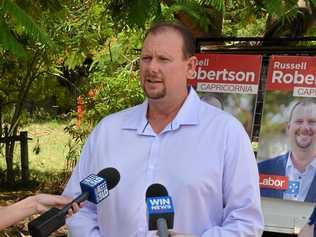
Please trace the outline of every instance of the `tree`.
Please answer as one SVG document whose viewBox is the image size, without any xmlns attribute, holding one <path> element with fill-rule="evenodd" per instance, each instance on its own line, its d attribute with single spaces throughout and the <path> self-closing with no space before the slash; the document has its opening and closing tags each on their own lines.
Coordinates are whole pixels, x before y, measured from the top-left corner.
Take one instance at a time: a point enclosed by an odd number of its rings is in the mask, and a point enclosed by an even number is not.
<svg viewBox="0 0 316 237">
<path fill-rule="evenodd" d="M 54 48 L 50 48 L 31 37 L 23 31 L 18 31 L 18 25 L 11 25 L 12 30 L 16 30 L 18 40 L 29 57 L 17 57 L 5 49 L 1 51 L 0 72 L 0 102 L 1 128 L 7 127 L 6 136 L 12 136 L 16 135 L 21 125 L 26 101 L 32 99 L 31 96 L 44 97 L 50 95 L 58 83 L 70 86 L 74 91 L 73 95 L 64 96 L 64 100 L 74 97 L 73 102 L 78 94 L 84 95 L 91 89 L 97 89 L 99 93 L 95 99 L 100 102 L 96 105 L 96 111 L 88 113 L 97 121 L 101 117 L 100 113 L 109 113 L 121 108 L 139 103 L 143 98 L 142 94 L 136 92 L 139 87 L 138 81 L 134 80 L 136 63 L 130 56 L 135 53 L 133 47 L 138 48 L 139 34 L 131 31 L 127 34 L 119 34 L 113 30 L 114 26 L 112 19 L 108 18 L 107 10 L 102 2 L 87 1 L 83 5 L 74 0 L 66 2 L 62 5 L 62 9 L 58 11 L 47 11 L 40 2 L 18 3 L 29 14 L 42 30 L 46 32 L 54 42 Z M 14 142 L 6 145 L 7 182 L 14 183 L 13 160 Z M 115 92 L 121 97 L 121 101 L 114 102 L 109 93 Z M 111 102 L 107 109 L 101 108 L 106 96 Z M 132 46 L 128 43 L 135 33 L 138 38 Z M 103 77 L 107 79 L 107 83 L 101 82 Z M 107 68 L 104 72 L 103 67 Z M 118 76 L 119 80 L 114 77 Z M 123 87 L 124 91 L 120 92 Z"/>
<path fill-rule="evenodd" d="M 135 0 L 107 0 L 93 6 L 91 4 L 84 7 L 78 7 L 79 14 L 75 15 L 81 19 L 87 18 L 85 13 L 97 9 L 102 12 L 103 20 L 107 20 L 106 29 L 100 44 L 96 48 L 89 51 L 93 59 L 93 63 L 90 71 L 89 80 L 91 84 L 90 88 L 107 88 L 105 84 L 113 83 L 118 74 L 116 70 L 117 65 L 122 65 L 117 68 L 128 78 L 137 73 L 137 66 L 125 74 L 124 64 L 128 64 L 127 58 L 134 57 L 132 54 L 126 54 L 126 60 L 122 60 L 120 64 L 113 60 L 104 61 L 104 57 L 114 55 L 120 55 L 115 46 L 118 41 L 122 40 L 116 32 L 142 32 L 150 25 L 154 22 L 164 20 L 172 20 L 177 19 L 186 25 L 193 31 L 196 36 L 219 36 L 232 35 L 239 36 L 264 35 L 265 28 L 268 28 L 266 22 L 270 22 L 272 17 L 276 21 L 281 22 L 280 26 L 285 26 L 286 22 L 290 22 L 295 14 L 299 14 L 301 6 L 295 1 L 290 1 L 286 4 L 281 1 L 246 1 L 239 0 L 237 1 L 211 0 L 207 1 L 197 0 L 193 1 L 185 0 L 166 0 L 162 1 L 154 0 L 145 1 Z M 80 140 L 84 140 L 86 136 L 91 130 L 94 124 L 100 120 L 103 116 L 126 107 L 122 106 L 116 107 L 115 103 L 110 105 L 105 105 L 102 99 L 97 96 L 92 100 L 88 95 L 84 98 L 86 109 L 85 119 L 88 121 L 88 126 L 77 129 L 74 124 L 67 129 L 76 138 Z M 80 65 L 84 59 L 78 62 L 73 63 L 72 58 L 77 59 L 82 56 L 73 56 L 78 54 L 87 55 L 87 51 L 79 50 L 79 52 L 70 51 L 72 55 L 67 61 L 68 65 Z M 102 32 L 98 23 L 101 20 L 89 17 L 84 21 L 89 23 L 99 30 L 96 32 Z M 81 42 L 83 35 L 75 33 L 76 40 L 73 42 Z M 110 96 L 110 94 L 99 92 L 102 90 L 96 89 L 102 97 Z M 82 32 L 88 32 L 90 35 L 90 30 L 84 24 Z M 138 44 L 140 49 L 140 37 L 138 37 Z M 108 49 L 104 48 L 104 44 L 108 44 Z M 124 45 L 118 44 L 125 50 Z M 108 93 L 113 93 L 113 91 L 108 90 Z M 112 25 L 108 22 L 116 22 Z M 109 72 L 105 68 L 110 68 Z M 118 96 L 117 101 L 121 101 Z M 91 16 L 97 16 L 90 13 Z M 100 73 L 103 68 L 104 72 Z M 101 39 L 98 35 L 97 39 Z"/>
<path fill-rule="evenodd" d="M 151 9 L 148 11 L 141 11 L 142 0 L 111 0 L 109 6 L 113 16 L 117 18 L 121 25 L 127 24 L 139 27 L 145 27 L 147 22 L 151 20 L 155 21 L 161 19 L 162 13 L 165 7 L 174 14 L 175 18 L 190 28 L 193 33 L 198 37 L 204 36 L 225 36 L 225 31 L 231 27 L 248 25 L 258 19 L 266 18 L 266 26 L 257 34 L 265 37 L 292 36 L 301 36 L 309 32 L 310 29 L 314 27 L 316 17 L 315 8 L 316 0 L 297 0 L 283 1 L 279 0 L 275 1 L 255 0 L 248 1 L 240 0 L 231 1 L 227 0 L 166 0 L 160 1 L 156 0 L 146 1 L 145 9 Z"/>
<path fill-rule="evenodd" d="M 1 2 L 0 15 L 0 45 L 2 49 L 0 52 L 1 57 L 0 66 L 0 117 L 1 137 L 3 133 L 2 127 L 5 127 L 5 136 L 16 136 L 21 122 L 21 117 L 24 107 L 26 99 L 35 80 L 42 78 L 47 78 L 46 76 L 54 72 L 54 66 L 51 62 L 52 59 L 49 48 L 51 44 L 48 37 L 22 8 L 18 5 L 9 0 L 4 0 Z M 7 177 L 6 179 L 9 184 L 14 184 L 13 156 L 15 141 L 6 143 L 5 155 L 7 167 Z"/>
<path fill-rule="evenodd" d="M 49 45 L 51 43 L 46 33 L 41 30 L 34 22 L 28 14 L 21 8 L 15 3 L 10 0 L 2 0 L 0 3 L 0 46 L 14 54 L 18 57 L 23 58 L 27 58 L 27 52 L 24 48 L 24 45 L 20 42 L 24 39 L 21 37 L 21 33 L 24 33 L 33 39 L 45 45 Z"/>
<path fill-rule="evenodd" d="M 58 97 L 59 103 L 68 102 L 74 106 L 76 97 L 81 94 L 84 98 L 85 112 L 83 124 L 80 128 L 76 128 L 73 124 L 68 127 L 68 131 L 78 140 L 84 140 L 91 129 L 102 117 L 106 115 L 141 102 L 144 98 L 137 81 L 138 73 L 138 51 L 141 47 L 141 40 L 144 35 L 144 31 L 154 22 L 162 20 L 178 20 L 189 27 L 196 36 L 246 36 L 261 35 L 267 37 L 276 37 L 280 35 L 301 35 L 310 32 L 314 25 L 314 5 L 316 0 L 285 1 L 253 0 L 248 1 L 240 0 L 150 0 L 146 1 L 136 0 L 107 0 L 95 1 L 91 0 L 41 1 L 1 0 L 0 12 L 0 44 L 2 48 L 0 52 L 0 122 L 8 124 L 8 133 L 13 135 L 17 133 L 25 107 L 25 102 L 31 95 L 35 95 L 44 97 L 56 94 L 59 89 Z M 12 172 L 12 155 L 7 157 L 8 167 L 8 178 Z M 8 154 L 13 154 L 14 145 L 10 145 Z M 58 85 L 62 85 L 68 89 L 62 92 Z M 95 91 L 94 96 L 89 95 L 89 91 Z M 49 43 L 48 38 L 54 43 Z"/>
</svg>

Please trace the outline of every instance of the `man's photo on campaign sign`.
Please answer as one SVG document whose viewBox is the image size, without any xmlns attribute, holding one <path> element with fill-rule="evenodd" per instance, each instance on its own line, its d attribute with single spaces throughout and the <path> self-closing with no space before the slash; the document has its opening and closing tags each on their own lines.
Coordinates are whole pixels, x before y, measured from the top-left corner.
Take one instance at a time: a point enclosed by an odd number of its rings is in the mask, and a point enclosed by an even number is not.
<svg viewBox="0 0 316 237">
<path fill-rule="evenodd" d="M 193 78 L 188 81 L 188 84 L 194 86 L 198 92 L 202 100 L 221 109 L 234 115 L 242 123 L 250 138 L 252 137 L 253 122 L 255 106 L 257 97 L 258 87 L 260 76 L 262 55 L 248 55 L 226 54 L 217 54 L 201 53 L 196 55 L 198 60 L 196 69 Z"/>
<path fill-rule="evenodd" d="M 288 56 L 271 56 L 269 63 L 266 92 L 264 100 L 263 111 L 261 122 L 259 146 L 257 155 L 260 178 L 260 184 L 261 196 L 274 198 L 278 198 L 290 200 L 312 202 L 316 202 L 316 102 L 316 57 Z"/>
<path fill-rule="evenodd" d="M 199 95 L 202 101 L 204 101 L 211 105 L 212 105 L 233 115 L 242 123 L 250 138 L 252 137 L 253 123 L 254 115 L 255 111 L 256 95 L 250 94 L 243 94 L 227 93 L 205 92 L 198 92 Z"/>
</svg>

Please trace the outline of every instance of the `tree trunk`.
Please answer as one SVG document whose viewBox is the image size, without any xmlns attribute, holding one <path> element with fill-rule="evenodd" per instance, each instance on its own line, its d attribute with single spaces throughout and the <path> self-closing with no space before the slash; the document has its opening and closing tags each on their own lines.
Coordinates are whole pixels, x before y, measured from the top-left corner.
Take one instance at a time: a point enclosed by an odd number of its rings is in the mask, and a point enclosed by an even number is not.
<svg viewBox="0 0 316 237">
<path fill-rule="evenodd" d="M 8 140 L 5 144 L 5 156 L 7 168 L 6 173 L 6 183 L 10 186 L 12 186 L 14 183 L 14 177 L 13 162 L 13 158 L 14 146 L 15 142 L 9 141 Z M 10 136 L 8 132 L 8 128 L 6 126 L 5 129 L 5 136 L 6 138 Z"/>
<path fill-rule="evenodd" d="M 3 135 L 3 128 L 2 113 L 2 106 L 0 102 L 0 138 L 3 137 L 4 133 Z M 3 152 L 2 148 L 3 150 L 3 145 L 0 141 L 0 155 L 4 153 L 1 152 Z"/>
<path fill-rule="evenodd" d="M 36 55 L 34 55 L 33 59 L 29 62 L 25 76 L 22 79 L 21 88 L 20 92 L 18 96 L 19 99 L 15 106 L 14 112 L 10 122 L 10 127 L 8 131 L 8 136 L 16 136 L 18 131 L 19 124 L 19 120 L 23 109 L 23 104 L 26 97 L 29 92 L 31 86 L 36 77 L 36 74 L 40 67 L 40 63 L 38 63 L 37 56 L 38 58 L 40 54 L 40 53 Z M 11 141 L 13 142 L 7 142 L 6 147 L 6 151 L 7 173 L 7 183 L 11 186 L 14 182 L 14 176 L 15 176 L 13 168 L 13 157 L 15 145 L 15 141 Z M 36 65 L 37 62 L 38 64 Z"/>
<path fill-rule="evenodd" d="M 3 130 L 1 129 L 3 129 L 2 114 L 2 105 L 0 102 L 0 139 L 3 135 Z M 1 148 L 1 143 L 0 145 L 0 150 Z"/>
</svg>

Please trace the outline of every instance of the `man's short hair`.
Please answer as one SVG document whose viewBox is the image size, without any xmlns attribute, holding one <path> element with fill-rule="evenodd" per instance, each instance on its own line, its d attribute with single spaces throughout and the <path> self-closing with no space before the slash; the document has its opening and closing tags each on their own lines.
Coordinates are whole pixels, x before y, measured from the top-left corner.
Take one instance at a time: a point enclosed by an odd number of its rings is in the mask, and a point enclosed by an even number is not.
<svg viewBox="0 0 316 237">
<path fill-rule="evenodd" d="M 298 106 L 302 106 L 304 107 L 309 105 L 314 104 L 316 105 L 316 98 L 304 98 L 304 99 L 297 101 L 294 103 L 290 111 L 289 120 L 289 122 L 291 122 L 294 112 L 294 111 Z"/>
<path fill-rule="evenodd" d="M 188 58 L 195 55 L 195 39 L 193 35 L 189 29 L 183 25 L 178 23 L 172 22 L 161 22 L 152 26 L 147 32 L 145 36 L 145 40 L 146 39 L 148 35 L 160 33 L 170 29 L 180 34 L 181 37 L 183 41 L 182 52 L 183 50 L 183 57 Z"/>
</svg>

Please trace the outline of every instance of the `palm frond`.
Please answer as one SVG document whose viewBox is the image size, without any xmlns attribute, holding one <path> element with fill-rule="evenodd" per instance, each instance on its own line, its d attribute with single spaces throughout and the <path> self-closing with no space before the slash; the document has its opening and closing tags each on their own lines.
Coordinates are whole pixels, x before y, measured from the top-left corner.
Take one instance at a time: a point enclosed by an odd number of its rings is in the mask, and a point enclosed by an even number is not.
<svg viewBox="0 0 316 237">
<path fill-rule="evenodd" d="M 46 33 L 41 30 L 37 25 L 31 18 L 30 16 L 26 14 L 24 10 L 20 8 L 17 4 L 14 3 L 10 0 L 3 0 L 3 11 L 10 15 L 12 17 L 16 20 L 16 24 L 22 26 L 26 34 L 33 39 L 45 45 L 51 45 L 52 43 Z"/>
<path fill-rule="evenodd" d="M 159 3 L 158 5 L 156 0 L 149 0 L 145 1 L 141 0 L 134 0 L 132 1 L 130 0 L 128 6 L 130 14 L 129 17 L 132 20 L 139 26 L 143 26 L 146 21 L 153 15 L 159 14 L 160 9 L 160 5 Z"/>
<path fill-rule="evenodd" d="M 316 0 L 310 0 L 310 2 L 314 5 L 316 5 Z"/>
<path fill-rule="evenodd" d="M 23 47 L 22 46 L 11 33 L 8 27 L 5 23 L 3 18 L 4 17 L 0 17 L 0 46 L 5 49 L 16 55 L 19 58 L 27 58 L 27 54 Z"/>
<path fill-rule="evenodd" d="M 263 3 L 265 8 L 270 15 L 280 19 L 283 20 L 289 19 L 288 20 L 292 19 L 292 16 L 296 14 L 297 14 L 298 10 L 297 0 L 289 0 L 285 1 L 281 0 L 273 0 L 275 1 L 268 0 L 264 0 Z"/>
<path fill-rule="evenodd" d="M 159 0 L 145 0 L 147 1 L 139 0 L 111 0 L 108 6 L 110 10 L 112 16 L 114 20 L 118 22 L 122 28 L 126 24 L 133 27 L 137 27 L 144 28 L 148 20 L 150 20 L 153 16 L 157 18 L 161 17 L 161 8 Z"/>
<path fill-rule="evenodd" d="M 214 7 L 215 9 L 221 12 L 224 12 L 225 10 L 225 0 L 198 0 L 198 3 L 201 5 L 206 5 Z"/>
<path fill-rule="evenodd" d="M 178 0 L 170 6 L 170 11 L 174 13 L 182 11 L 183 12 L 187 15 L 198 25 L 205 31 L 207 31 L 207 28 L 210 23 L 209 21 L 209 17 L 206 15 L 208 14 L 205 8 L 202 8 L 200 4 L 196 1 L 180 0 Z"/>
</svg>

